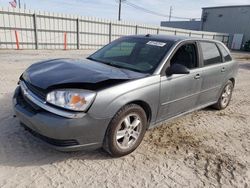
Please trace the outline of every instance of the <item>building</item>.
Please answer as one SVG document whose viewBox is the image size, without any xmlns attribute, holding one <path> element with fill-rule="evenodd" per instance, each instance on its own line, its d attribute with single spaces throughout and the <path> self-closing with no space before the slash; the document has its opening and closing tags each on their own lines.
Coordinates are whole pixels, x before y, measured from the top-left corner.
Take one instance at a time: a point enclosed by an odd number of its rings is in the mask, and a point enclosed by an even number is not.
<svg viewBox="0 0 250 188">
<path fill-rule="evenodd" d="M 161 22 L 161 26 L 170 27 L 178 28 L 183 29 L 196 30 L 200 30 L 201 28 L 201 21 L 191 20 L 189 21 L 163 21 Z"/>
<path fill-rule="evenodd" d="M 246 41 L 250 40 L 250 5 L 237 5 L 235 6 L 228 6 L 212 7 L 208 7 L 202 8 L 202 12 L 201 21 L 197 21 L 193 20 L 189 21 L 162 21 L 161 26 L 171 27 L 178 28 L 196 30 L 208 31 L 212 32 L 229 33 L 230 35 L 228 45 L 231 49 L 241 49 Z"/>
<path fill-rule="evenodd" d="M 239 5 L 237 6 L 230 6 L 212 7 L 208 7 L 202 8 L 201 26 L 201 30 L 214 32 L 218 32 L 229 33 L 230 35 L 229 43 L 231 48 L 236 49 L 242 48 L 243 43 L 244 45 L 246 41 L 250 40 L 250 5 Z"/>
</svg>

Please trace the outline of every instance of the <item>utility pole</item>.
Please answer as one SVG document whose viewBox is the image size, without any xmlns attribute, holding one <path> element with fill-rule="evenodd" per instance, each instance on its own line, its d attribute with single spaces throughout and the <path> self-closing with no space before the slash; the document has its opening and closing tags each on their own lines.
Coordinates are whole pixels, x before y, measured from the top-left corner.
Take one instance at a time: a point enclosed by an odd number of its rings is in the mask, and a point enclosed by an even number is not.
<svg viewBox="0 0 250 188">
<path fill-rule="evenodd" d="M 20 1 L 22 0 L 18 0 L 19 10 L 21 7 L 21 2 Z"/>
<path fill-rule="evenodd" d="M 169 17 L 169 23 L 171 20 L 172 13 L 173 9 L 172 6 L 170 6 Z"/>
<path fill-rule="evenodd" d="M 119 8 L 118 17 L 118 21 L 121 21 L 121 1 L 123 0 L 119 0 Z"/>
</svg>

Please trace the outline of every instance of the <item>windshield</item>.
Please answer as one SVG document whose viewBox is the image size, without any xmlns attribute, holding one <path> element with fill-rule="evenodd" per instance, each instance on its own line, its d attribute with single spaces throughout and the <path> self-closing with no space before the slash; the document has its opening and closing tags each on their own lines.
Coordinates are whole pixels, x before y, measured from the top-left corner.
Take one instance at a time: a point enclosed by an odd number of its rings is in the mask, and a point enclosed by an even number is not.
<svg viewBox="0 0 250 188">
<path fill-rule="evenodd" d="M 155 40 L 148 38 L 121 38 L 109 44 L 103 48 L 99 50 L 88 58 L 89 59 L 110 65 L 115 67 L 127 69 L 139 72 L 146 73 L 153 73 L 156 68 L 165 55 L 168 50 L 169 50 L 173 43 L 172 41 L 163 41 Z"/>
</svg>

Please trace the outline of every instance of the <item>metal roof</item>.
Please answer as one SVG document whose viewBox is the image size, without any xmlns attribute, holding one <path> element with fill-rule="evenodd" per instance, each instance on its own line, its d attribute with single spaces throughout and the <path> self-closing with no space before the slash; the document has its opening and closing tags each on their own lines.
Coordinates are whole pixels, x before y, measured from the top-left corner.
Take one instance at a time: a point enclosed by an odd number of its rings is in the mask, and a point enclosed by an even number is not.
<svg viewBox="0 0 250 188">
<path fill-rule="evenodd" d="M 208 7 L 204 7 L 201 9 L 214 9 L 227 8 L 235 8 L 246 7 L 250 7 L 250 5 L 230 5 L 228 6 L 222 6 Z"/>
</svg>

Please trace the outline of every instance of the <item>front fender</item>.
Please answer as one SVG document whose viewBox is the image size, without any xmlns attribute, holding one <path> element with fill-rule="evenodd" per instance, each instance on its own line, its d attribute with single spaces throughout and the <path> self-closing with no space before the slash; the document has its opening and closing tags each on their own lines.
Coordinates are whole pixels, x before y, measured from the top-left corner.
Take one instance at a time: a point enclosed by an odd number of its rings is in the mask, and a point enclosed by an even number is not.
<svg viewBox="0 0 250 188">
<path fill-rule="evenodd" d="M 111 87 L 98 92 L 95 100 L 88 112 L 92 116 L 99 119 L 106 118 L 112 118 L 117 112 L 121 108 L 125 105 L 134 101 L 142 101 L 148 104 L 151 109 L 151 121 L 155 121 L 158 109 L 159 101 L 160 79 L 160 75 L 151 76 L 131 81 L 114 86 Z"/>
</svg>

